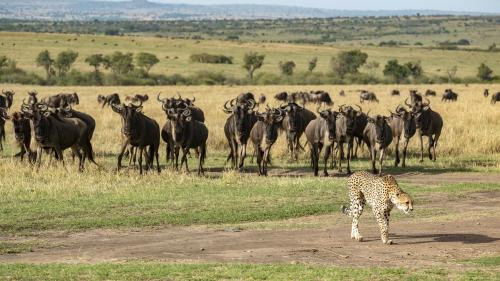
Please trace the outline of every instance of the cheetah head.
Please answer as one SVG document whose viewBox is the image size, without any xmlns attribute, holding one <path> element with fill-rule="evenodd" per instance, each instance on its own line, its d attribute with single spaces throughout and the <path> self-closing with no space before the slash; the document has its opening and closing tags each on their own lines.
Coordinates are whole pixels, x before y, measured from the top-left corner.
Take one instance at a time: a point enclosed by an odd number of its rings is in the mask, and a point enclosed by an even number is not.
<svg viewBox="0 0 500 281">
<path fill-rule="evenodd" d="M 413 211 L 413 205 L 412 198 L 406 193 L 402 192 L 398 192 L 393 196 L 391 198 L 392 203 L 399 209 L 405 213 L 408 214 L 412 211 Z"/>
</svg>

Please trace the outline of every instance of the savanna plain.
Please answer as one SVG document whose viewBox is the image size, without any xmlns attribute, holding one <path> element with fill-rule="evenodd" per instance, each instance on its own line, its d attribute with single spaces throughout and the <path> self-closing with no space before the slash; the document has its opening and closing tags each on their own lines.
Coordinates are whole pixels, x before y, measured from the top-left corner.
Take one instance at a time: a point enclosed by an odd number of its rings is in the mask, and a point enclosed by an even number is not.
<svg viewBox="0 0 500 281">
<path fill-rule="evenodd" d="M 90 114 L 98 121 L 93 141 L 98 167 L 90 165 L 80 174 L 70 156 L 66 154 L 66 169 L 56 162 L 49 165 L 47 156 L 39 171 L 12 157 L 18 150 L 14 143 L 12 123 L 7 122 L 7 141 L 0 160 L 0 278 L 7 280 L 217 280 L 225 279 L 256 280 L 328 280 L 332 279 L 363 280 L 499 280 L 500 273 L 500 109 L 482 95 L 484 89 L 500 90 L 499 84 L 465 85 L 237 86 L 113 87 L 55 87 L 0 85 L 16 92 L 13 110 L 18 110 L 29 90 L 37 90 L 41 97 L 61 92 L 78 92 L 81 103 L 74 108 Z M 401 187 L 414 197 L 414 212 L 409 217 L 394 209 L 389 233 L 395 244 L 388 246 L 380 242 L 378 227 L 369 209 L 361 216 L 360 228 L 367 241 L 360 243 L 350 239 L 350 219 L 340 213 L 340 206 L 348 203 L 345 172 L 331 171 L 331 177 L 313 177 L 305 137 L 300 142 L 306 147 L 297 162 L 289 161 L 283 134 L 272 150 L 272 166 L 268 177 L 259 177 L 256 166 L 248 156 L 243 173 L 233 172 L 225 161 L 228 149 L 223 129 L 227 116 L 222 110 L 224 102 L 243 92 L 266 95 L 270 106 L 280 105 L 272 97 L 280 91 L 325 90 L 331 94 L 336 108 L 343 104 L 360 104 L 365 112 L 387 115 L 406 99 L 411 88 L 424 92 L 429 88 L 438 92 L 438 97 L 430 97 L 431 108 L 443 116 L 444 126 L 437 150 L 437 162 L 418 162 L 418 143 L 416 137 L 411 140 L 407 168 L 394 167 L 393 146 L 384 163 L 386 173 L 395 175 Z M 160 146 L 161 174 L 150 172 L 140 177 L 137 168 L 128 167 L 116 172 L 116 160 L 120 145 L 121 119 L 109 108 L 102 109 L 97 103 L 97 95 L 115 93 L 123 95 L 148 94 L 151 99 L 144 104 L 144 113 L 163 125 L 166 117 L 155 95 L 196 97 L 196 105 L 204 110 L 209 134 L 206 176 L 173 171 L 165 160 L 165 145 Z M 376 92 L 381 103 L 359 103 L 359 89 Z M 368 152 L 365 146 L 359 159 L 353 161 L 353 170 L 369 170 Z M 451 86 L 460 97 L 456 103 L 442 103 L 439 94 Z M 389 93 L 397 87 L 403 96 L 393 98 Z M 193 155 L 188 164 L 194 170 L 197 161 Z M 339 96 L 340 89 L 346 92 L 346 97 Z M 249 156 L 254 152 L 250 145 Z"/>
</svg>

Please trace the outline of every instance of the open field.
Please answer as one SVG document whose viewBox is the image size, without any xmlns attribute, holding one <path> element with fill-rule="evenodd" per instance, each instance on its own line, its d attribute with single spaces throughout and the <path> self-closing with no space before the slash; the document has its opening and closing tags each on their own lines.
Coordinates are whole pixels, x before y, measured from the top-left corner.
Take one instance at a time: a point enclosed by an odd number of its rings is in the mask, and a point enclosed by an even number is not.
<svg viewBox="0 0 500 281">
<path fill-rule="evenodd" d="M 273 167 L 268 178 L 257 177 L 255 163 L 249 163 L 243 174 L 226 170 L 224 164 L 227 148 L 223 132 L 226 115 L 222 111 L 223 102 L 245 91 L 268 95 L 269 105 L 278 105 L 271 96 L 280 91 L 311 90 L 322 89 L 330 92 L 337 105 L 358 103 L 358 89 L 371 90 L 378 94 L 380 104 L 362 104 L 364 110 L 387 115 L 387 111 L 403 102 L 410 88 L 425 91 L 428 87 L 442 93 L 449 85 L 291 87 L 287 86 L 247 87 L 42 87 L 11 85 L 0 85 L 0 87 L 16 91 L 13 109 L 17 111 L 28 90 L 37 89 L 41 97 L 60 92 L 78 91 L 80 103 L 75 109 L 90 113 L 98 121 L 93 143 L 101 169 L 91 166 L 81 174 L 69 159 L 67 172 L 59 165 L 44 165 L 38 174 L 10 157 L 18 150 L 13 146 L 12 125 L 8 122 L 6 151 L 1 152 L 0 169 L 0 279 L 15 280 L 139 280 L 166 279 L 180 280 L 261 279 L 327 280 L 334 279 L 389 280 L 411 279 L 426 280 L 498 280 L 498 259 L 500 252 L 500 123 L 500 111 L 482 96 L 483 88 L 500 91 L 500 85 L 451 85 L 460 96 L 456 103 L 441 103 L 439 97 L 431 98 L 431 108 L 442 114 L 445 124 L 437 151 L 439 161 L 418 163 L 416 154 L 417 140 L 412 138 L 408 168 L 391 168 L 394 159 L 391 152 L 385 162 L 388 173 L 395 174 L 402 188 L 415 198 L 415 211 L 409 216 L 393 210 L 390 233 L 396 245 L 386 246 L 380 242 L 377 226 L 369 210 L 361 217 L 360 229 L 367 239 L 363 244 L 349 240 L 350 219 L 339 214 L 340 205 L 348 203 L 344 173 L 336 173 L 334 177 L 312 178 L 307 147 L 298 163 L 289 163 L 282 136 L 272 151 Z M 122 94 L 148 93 L 150 97 L 143 111 L 163 125 L 165 117 L 155 99 L 156 92 L 168 97 L 179 93 L 186 97 L 196 96 L 196 104 L 205 111 L 209 132 L 207 177 L 199 177 L 164 169 L 160 175 L 150 174 L 140 177 L 135 169 L 114 172 L 120 141 L 120 119 L 110 108 L 100 109 L 95 96 L 115 92 Z M 353 171 L 369 169 L 366 148 L 360 160 L 354 161 Z M 163 143 L 160 150 L 160 163 L 165 168 L 165 153 Z M 389 91 L 399 87 L 402 97 L 391 97 Z M 341 88 L 346 91 L 346 97 L 337 96 Z M 190 167 L 194 168 L 195 159 L 190 159 Z"/>
<path fill-rule="evenodd" d="M 98 53 L 109 54 L 115 51 L 128 52 L 148 52 L 156 54 L 161 61 L 152 69 L 152 73 L 172 74 L 176 73 L 185 75 L 195 73 L 199 71 L 219 72 L 241 78 L 246 76 L 245 70 L 241 67 L 244 54 L 250 51 L 254 51 L 267 55 L 261 71 L 279 75 L 279 61 L 292 60 L 297 64 L 296 72 L 306 71 L 309 60 L 313 57 L 318 57 L 318 65 L 316 71 L 330 72 L 330 59 L 342 50 L 360 49 L 369 55 L 368 61 L 377 61 L 381 66 L 373 73 L 381 78 L 384 65 L 390 59 L 397 59 L 401 62 L 420 61 L 426 74 L 446 76 L 446 70 L 457 65 L 456 77 L 476 77 L 478 65 L 484 62 L 492 69 L 495 75 L 500 73 L 500 57 L 497 52 L 431 50 L 419 47 L 384 47 L 353 45 L 307 45 L 276 43 L 246 43 L 229 41 L 174 39 L 138 36 L 119 36 L 23 33 L 0 32 L 0 55 L 6 55 L 18 62 L 18 67 L 30 71 L 34 71 L 41 76 L 45 75 L 43 68 L 37 67 L 35 61 L 37 54 L 46 49 L 54 56 L 59 52 L 70 49 L 77 51 L 79 55 L 74 67 L 79 70 L 90 71 L 94 70 L 83 61 L 88 55 Z M 221 54 L 234 57 L 234 65 L 221 65 L 193 63 L 189 59 L 190 55 L 204 52 L 215 54 Z M 369 71 L 361 68 L 364 73 Z"/>
</svg>

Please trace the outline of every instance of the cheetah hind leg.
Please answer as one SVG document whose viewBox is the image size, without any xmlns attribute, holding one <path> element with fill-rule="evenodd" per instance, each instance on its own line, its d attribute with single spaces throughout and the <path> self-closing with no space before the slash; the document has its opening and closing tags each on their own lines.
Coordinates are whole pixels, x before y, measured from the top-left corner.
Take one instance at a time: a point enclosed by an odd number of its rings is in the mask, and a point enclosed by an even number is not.
<svg viewBox="0 0 500 281">
<path fill-rule="evenodd" d="M 351 239 L 355 239 L 356 241 L 361 242 L 363 241 L 363 238 L 359 232 L 358 224 L 358 220 L 361 215 L 363 211 L 363 202 L 356 200 L 356 201 L 352 203 L 350 208 L 343 206 L 341 208 L 342 213 L 346 214 L 347 216 L 352 217 Z"/>
</svg>

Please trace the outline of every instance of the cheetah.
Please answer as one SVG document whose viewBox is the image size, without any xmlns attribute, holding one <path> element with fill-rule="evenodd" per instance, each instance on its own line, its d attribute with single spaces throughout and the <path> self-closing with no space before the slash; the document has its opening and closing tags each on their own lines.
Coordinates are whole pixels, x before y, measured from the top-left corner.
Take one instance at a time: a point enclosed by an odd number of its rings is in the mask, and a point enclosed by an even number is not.
<svg viewBox="0 0 500 281">
<path fill-rule="evenodd" d="M 379 225 L 381 235 L 381 239 L 384 244 L 391 245 L 392 241 L 388 239 L 388 232 L 390 212 L 394 206 L 401 210 L 407 214 L 413 210 L 413 203 L 411 197 L 399 187 L 394 177 L 390 175 L 381 176 L 373 175 L 365 171 L 352 174 L 349 178 L 347 182 L 349 190 L 350 204 L 349 208 L 342 206 L 341 209 L 342 213 L 352 218 L 352 223 L 351 238 L 361 242 L 363 239 L 359 232 L 358 225 L 358 220 L 362 213 L 365 203 L 371 206 L 374 215 Z"/>
</svg>

